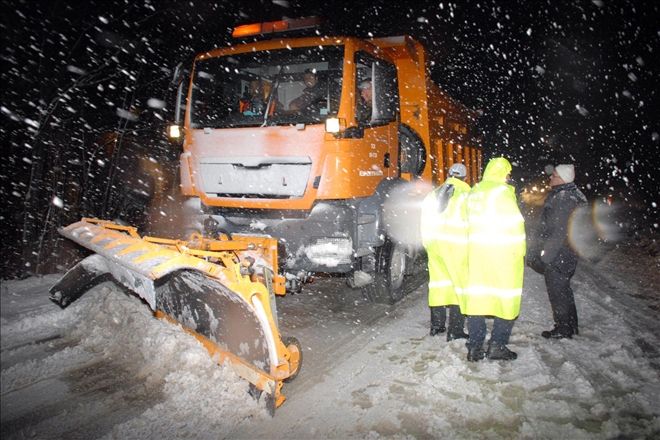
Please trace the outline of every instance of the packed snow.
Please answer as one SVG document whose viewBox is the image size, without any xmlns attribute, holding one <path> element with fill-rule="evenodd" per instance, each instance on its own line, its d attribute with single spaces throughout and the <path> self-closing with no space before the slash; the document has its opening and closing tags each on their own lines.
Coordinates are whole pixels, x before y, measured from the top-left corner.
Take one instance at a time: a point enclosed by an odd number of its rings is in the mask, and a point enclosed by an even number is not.
<svg viewBox="0 0 660 440">
<path fill-rule="evenodd" d="M 248 385 L 225 366 L 217 366 L 198 342 L 180 328 L 154 318 L 146 304 L 109 283 L 99 285 L 63 311 L 47 300 L 47 289 L 59 278 L 55 276 L 2 282 L 2 438 L 372 438 L 576 438 L 656 438 L 660 433 L 660 353 L 657 348 L 660 339 L 657 240 L 633 238 L 604 250 L 598 261 L 582 261 L 573 282 L 581 323 L 580 335 L 571 340 L 549 341 L 540 337 L 540 332 L 551 327 L 550 309 L 542 277 L 528 269 L 526 273 L 523 306 L 509 346 L 519 354 L 518 361 L 467 363 L 464 342 L 429 336 L 425 287 L 419 288 L 394 307 L 369 304 L 337 278 L 320 279 L 300 294 L 277 300 L 284 333 L 296 336 L 303 345 L 305 359 L 300 376 L 282 389 L 288 399 L 271 420 L 263 403 L 248 396 Z"/>
</svg>

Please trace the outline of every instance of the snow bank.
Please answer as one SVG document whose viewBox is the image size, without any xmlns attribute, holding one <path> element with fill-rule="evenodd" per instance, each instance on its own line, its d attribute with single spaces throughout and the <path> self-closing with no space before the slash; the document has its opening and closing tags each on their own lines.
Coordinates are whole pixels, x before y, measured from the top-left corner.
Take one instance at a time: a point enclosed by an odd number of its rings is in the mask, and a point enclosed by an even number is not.
<svg viewBox="0 0 660 440">
<path fill-rule="evenodd" d="M 60 394 L 55 400 L 77 400 L 87 395 L 92 398 L 86 405 L 78 404 L 35 424 L 28 433 L 32 435 L 73 432 L 82 429 L 89 437 L 89 421 L 115 412 L 117 406 L 128 408 L 134 406 L 139 411 L 110 426 L 106 424 L 93 428 L 92 437 L 105 434 L 105 438 L 167 438 L 171 436 L 197 438 L 216 438 L 244 419 L 269 418 L 264 406 L 248 396 L 248 385 L 227 367 L 217 365 L 199 343 L 179 327 L 154 318 L 146 304 L 109 283 L 94 288 L 64 311 L 48 301 L 46 291 L 54 279 L 31 281 L 4 286 L 3 299 L 14 300 L 13 311 L 3 309 L 2 334 L 3 365 L 2 376 L 3 413 L 8 418 L 30 406 L 55 406 L 47 399 L 36 398 L 31 390 L 41 382 L 40 393 Z M 45 333 L 54 327 L 58 331 L 47 342 L 34 344 L 30 338 L 32 331 Z M 89 374 L 109 383 L 97 387 L 94 383 L 86 385 L 92 389 L 77 389 Z M 116 377 L 108 379 L 107 368 L 116 370 Z"/>
</svg>

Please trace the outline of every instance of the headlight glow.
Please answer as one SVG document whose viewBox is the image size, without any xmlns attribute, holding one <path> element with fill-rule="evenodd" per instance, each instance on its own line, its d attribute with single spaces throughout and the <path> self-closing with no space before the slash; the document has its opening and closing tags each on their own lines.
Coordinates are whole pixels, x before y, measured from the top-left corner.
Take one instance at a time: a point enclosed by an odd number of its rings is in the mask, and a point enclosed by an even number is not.
<svg viewBox="0 0 660 440">
<path fill-rule="evenodd" d="M 325 120 L 325 128 L 326 132 L 331 133 L 339 133 L 340 129 L 340 122 L 339 118 L 332 117 Z"/>
<path fill-rule="evenodd" d="M 179 125 L 169 125 L 168 128 L 167 133 L 168 131 L 168 136 L 172 139 L 179 139 L 181 135 L 181 129 Z"/>
</svg>

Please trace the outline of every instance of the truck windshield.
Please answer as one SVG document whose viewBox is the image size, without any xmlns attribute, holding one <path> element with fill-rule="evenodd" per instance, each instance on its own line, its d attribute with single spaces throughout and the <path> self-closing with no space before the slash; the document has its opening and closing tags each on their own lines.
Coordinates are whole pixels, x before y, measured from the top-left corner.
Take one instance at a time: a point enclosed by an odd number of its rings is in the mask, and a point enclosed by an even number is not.
<svg viewBox="0 0 660 440">
<path fill-rule="evenodd" d="M 190 120 L 192 128 L 208 127 L 213 128 L 293 124 L 309 124 L 322 123 L 329 116 L 337 113 L 341 93 L 343 46 L 316 46 L 312 47 L 251 52 L 196 61 L 193 83 Z"/>
</svg>

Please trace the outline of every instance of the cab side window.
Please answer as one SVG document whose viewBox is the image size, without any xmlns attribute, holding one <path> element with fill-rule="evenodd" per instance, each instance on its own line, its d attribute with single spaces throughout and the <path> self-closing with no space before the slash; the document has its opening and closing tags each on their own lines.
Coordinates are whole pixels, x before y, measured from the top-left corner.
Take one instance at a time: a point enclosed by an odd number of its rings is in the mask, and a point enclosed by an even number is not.
<svg viewBox="0 0 660 440">
<path fill-rule="evenodd" d="M 357 86 L 356 95 L 356 117 L 359 122 L 366 125 L 387 123 L 396 120 L 399 108 L 398 86 L 395 66 L 388 62 L 376 58 L 364 52 L 358 52 L 355 59 L 357 76 L 356 81 Z"/>
</svg>

